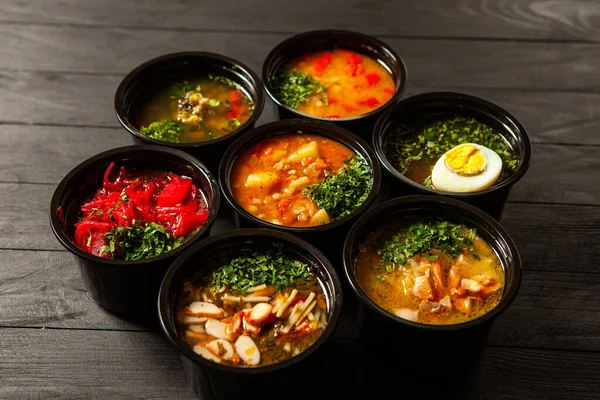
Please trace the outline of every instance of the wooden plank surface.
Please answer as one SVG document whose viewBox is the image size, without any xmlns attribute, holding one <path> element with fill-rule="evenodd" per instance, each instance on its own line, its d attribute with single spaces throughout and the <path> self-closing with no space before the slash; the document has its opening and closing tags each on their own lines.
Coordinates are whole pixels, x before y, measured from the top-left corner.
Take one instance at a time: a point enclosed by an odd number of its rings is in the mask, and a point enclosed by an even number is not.
<svg viewBox="0 0 600 400">
<path fill-rule="evenodd" d="M 21 251 L 0 251 L 0 327 L 40 327 L 82 329 L 145 330 L 154 328 L 126 321 L 107 312 L 95 304 L 85 289 L 73 256 L 67 252 Z M 600 328 L 600 297 L 596 296 L 600 288 L 600 274 L 596 273 L 569 271 L 536 270 L 537 265 L 527 265 L 520 291 L 513 305 L 498 320 L 490 337 L 490 341 L 493 345 L 588 350 L 600 351 L 600 338 L 596 334 Z"/>
<path fill-rule="evenodd" d="M 18 70 L 68 71 L 90 74 L 124 74 L 146 60 L 167 53 L 180 51 L 199 50 L 218 52 L 242 61 L 259 72 L 263 61 L 271 48 L 290 35 L 272 34 L 198 32 L 120 28 L 95 29 L 69 26 L 42 26 L 0 25 L 0 68 Z M 597 72 L 600 58 L 600 47 L 593 44 L 569 43 L 521 43 L 517 46 L 510 42 L 431 40 L 424 40 L 390 38 L 385 41 L 406 59 L 411 85 L 430 88 L 447 86 L 476 88 L 514 88 L 536 90 L 545 89 L 595 91 L 600 90 L 600 76 Z"/>
<path fill-rule="evenodd" d="M 0 398 L 58 397 L 108 399 L 124 398 L 191 399 L 193 395 L 186 383 L 175 350 L 157 333 L 147 333 L 100 331 L 12 329 L 0 329 L 0 339 L 4 345 L 0 348 L 0 366 L 3 376 L 3 383 L 0 387 Z M 516 349 L 489 347 L 485 351 L 479 379 L 475 383 L 480 398 L 489 399 L 596 399 L 600 394 L 600 384 L 597 377 L 600 372 L 600 359 L 594 354 L 589 352 Z M 69 354 L 69 362 L 65 362 L 65 354 Z M 398 384 L 404 379 L 399 376 Z M 335 377 L 335 370 L 329 375 Z"/>
<path fill-rule="evenodd" d="M 81 127 L 120 127 L 112 108 L 113 97 L 122 76 L 68 74 L 57 72 L 0 70 L 0 123 L 71 125 Z M 600 94 L 588 92 L 537 91 L 475 88 L 463 89 L 446 85 L 434 88 L 420 88 L 411 84 L 407 90 L 404 97 L 435 90 L 460 91 L 490 100 L 507 109 L 519 119 L 529 131 L 531 138 L 534 142 L 600 145 Z M 268 99 L 258 124 L 277 119 L 273 103 Z M 11 131 L 9 127 L 0 129 L 0 132 Z"/>
<path fill-rule="evenodd" d="M 444 1 L 434 0 L 379 2 L 368 0 L 342 3 L 318 1 L 288 2 L 285 7 L 280 7 L 278 1 L 258 0 L 245 1 L 242 7 L 238 2 L 212 0 L 197 2 L 146 0 L 142 2 L 133 0 L 105 0 L 101 2 L 90 0 L 37 0 L 26 2 L 15 0 L 5 0 L 0 6 L 1 21 L 58 24 L 76 24 L 96 26 L 133 26 L 177 29 L 270 32 L 294 32 L 317 29 L 354 29 L 384 35 L 431 37 L 484 38 L 530 40 L 548 39 L 555 40 L 600 40 L 600 7 L 595 0 L 513 0 L 509 1 L 487 0 L 458 0 Z M 227 22 L 223 23 L 222 16 L 227 14 Z"/>
</svg>

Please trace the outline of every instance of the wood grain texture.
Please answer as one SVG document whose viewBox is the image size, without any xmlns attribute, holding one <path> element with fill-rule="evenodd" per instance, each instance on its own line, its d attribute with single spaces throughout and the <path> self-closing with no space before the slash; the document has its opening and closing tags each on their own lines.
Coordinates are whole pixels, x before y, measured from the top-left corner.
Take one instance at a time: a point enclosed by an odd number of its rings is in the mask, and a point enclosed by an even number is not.
<svg viewBox="0 0 600 400">
<path fill-rule="evenodd" d="M 23 329 L 0 329 L 0 369 L 2 377 L 0 388 L 0 398 L 79 398 L 112 399 L 193 399 L 193 393 L 188 387 L 176 352 L 160 333 L 47 330 Z"/>
<path fill-rule="evenodd" d="M 175 350 L 157 333 L 47 330 L 19 329 L 0 329 L 0 339 L 4 345 L 0 348 L 0 366 L 4 382 L 0 389 L 0 397 L 5 398 L 55 397 L 109 399 L 151 398 L 156 399 L 192 399 L 193 395 L 186 382 Z M 478 379 L 471 384 L 477 386 L 479 398 L 488 399 L 596 399 L 600 393 L 600 386 L 597 377 L 600 372 L 600 360 L 596 354 L 586 352 L 495 348 L 486 348 Z M 331 370 L 328 376 L 342 384 L 344 379 Z M 69 362 L 65 362 L 65 354 L 69 354 Z M 403 383 L 401 375 L 398 382 Z"/>
<path fill-rule="evenodd" d="M 28 72 L 20 71 L 0 70 L 0 123 L 35 124 L 53 124 L 81 126 L 120 127 L 112 108 L 114 94 L 122 76 L 85 75 L 38 71 Z M 521 121 L 528 130 L 533 141 L 541 142 L 600 145 L 600 94 L 587 92 L 533 91 L 494 89 L 463 89 L 446 86 L 435 88 L 421 88 L 410 85 L 404 97 L 435 90 L 459 91 L 487 99 L 510 111 Z M 258 124 L 276 119 L 275 106 L 268 99 Z M 0 131 L 11 130 L 3 127 Z"/>
<path fill-rule="evenodd" d="M 149 327 L 126 321 L 107 312 L 94 304 L 84 287 L 72 254 L 65 252 L 48 252 L 0 251 L 0 327 L 36 327 L 82 329 L 145 330 Z M 600 351 L 600 338 L 596 334 L 600 328 L 600 298 L 596 295 L 600 289 L 600 274 L 594 273 L 539 271 L 525 271 L 519 295 L 509 309 L 498 319 L 489 340 L 493 345 L 589 350 Z"/>
<path fill-rule="evenodd" d="M 259 72 L 264 58 L 273 47 L 289 35 L 282 34 L 225 33 L 135 29 L 123 28 L 95 29 L 68 26 L 62 27 L 44 26 L 0 25 L 0 68 L 22 70 L 66 71 L 93 74 L 124 74 L 146 60 L 167 53 L 191 50 L 203 50 L 221 53 L 240 60 Z M 408 66 L 410 83 L 415 86 L 433 88 L 445 86 L 479 88 L 514 88 L 535 90 L 546 89 L 596 91 L 600 90 L 600 76 L 599 71 L 600 47 L 593 44 L 565 43 L 521 43 L 478 41 L 423 40 L 390 38 L 385 41 L 403 56 Z"/>
<path fill-rule="evenodd" d="M 362 30 L 373 34 L 430 37 L 492 38 L 574 40 L 600 40 L 600 8 L 597 2 L 590 0 L 476 0 L 443 1 L 435 0 L 381 2 L 370 0 L 356 0 L 342 4 L 311 0 L 302 2 L 288 1 L 282 8 L 279 2 L 272 0 L 245 0 L 242 13 L 238 2 L 210 0 L 202 2 L 145 0 L 140 8 L 140 2 L 135 0 L 117 1 L 36 0 L 27 2 L 16 0 L 5 0 L 0 6 L 1 20 L 60 24 L 82 24 L 96 26 L 127 26 L 238 31 L 291 32 L 328 28 Z M 226 25 L 221 22 L 223 14 L 228 16 Z"/>
</svg>

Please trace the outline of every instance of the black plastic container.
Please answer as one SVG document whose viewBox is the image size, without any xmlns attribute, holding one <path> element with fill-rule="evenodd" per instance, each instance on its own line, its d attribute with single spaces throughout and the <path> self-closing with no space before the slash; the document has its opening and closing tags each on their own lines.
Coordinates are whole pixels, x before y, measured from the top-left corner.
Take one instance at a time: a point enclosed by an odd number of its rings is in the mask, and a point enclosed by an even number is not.
<svg viewBox="0 0 600 400">
<path fill-rule="evenodd" d="M 384 178 L 385 191 L 389 197 L 394 197 L 417 194 L 430 194 L 441 195 L 464 201 L 481 209 L 499 221 L 512 186 L 520 180 L 528 169 L 531 159 L 531 142 L 525 129 L 516 118 L 502 108 L 485 100 L 470 95 L 448 92 L 431 92 L 410 97 L 391 106 L 378 120 L 373 132 L 373 146 L 379 160 L 386 172 Z M 489 126 L 506 138 L 519 160 L 515 173 L 506 180 L 485 190 L 469 193 L 460 193 L 439 191 L 414 182 L 399 172 L 389 161 L 384 149 L 387 138 L 400 123 L 408 125 L 414 124 L 418 126 L 444 118 L 451 118 L 456 116 L 472 117 Z"/>
<path fill-rule="evenodd" d="M 216 172 L 221 157 L 228 146 L 238 137 L 245 132 L 253 128 L 263 109 L 265 97 L 262 83 L 256 74 L 246 66 L 238 61 L 218 54 L 203 52 L 184 52 L 165 55 L 148 61 L 142 64 L 129 73 L 120 84 L 115 94 L 114 105 L 118 120 L 132 136 L 134 143 L 162 145 L 185 151 L 201 160 L 212 172 Z M 175 81 L 192 80 L 210 75 L 226 77 L 239 84 L 244 92 L 248 95 L 254 104 L 254 111 L 248 120 L 231 133 L 210 141 L 191 143 L 173 143 L 154 139 L 142 134 L 136 124 L 136 114 L 142 105 L 151 99 L 157 91 L 164 90 L 167 84 Z"/>
<path fill-rule="evenodd" d="M 439 196 L 408 196 L 385 202 L 365 213 L 351 229 L 344 245 L 343 263 L 346 275 L 354 293 L 367 310 L 362 333 L 363 343 L 367 348 L 373 365 L 381 365 L 383 369 L 399 358 L 410 360 L 408 364 L 399 363 L 413 372 L 422 368 L 427 369 L 427 374 L 432 377 L 443 376 L 447 377 L 454 373 L 466 378 L 475 372 L 475 366 L 485 345 L 488 333 L 494 321 L 514 300 L 520 285 L 522 271 L 520 255 L 514 243 L 506 231 L 492 218 L 480 210 L 463 202 Z M 475 228 L 477 232 L 492 248 L 501 261 L 505 276 L 505 285 L 502 297 L 498 305 L 483 316 L 467 322 L 450 325 L 427 325 L 399 318 L 380 307 L 367 296 L 357 281 L 355 260 L 360 246 L 368 233 L 391 225 L 407 217 L 438 217 L 451 222 L 463 224 L 470 228 Z M 372 346 L 380 346 L 385 343 L 385 352 L 379 351 Z M 434 364 L 443 359 L 445 363 Z M 430 368 L 436 364 L 440 368 Z"/>
<path fill-rule="evenodd" d="M 352 222 L 360 215 L 375 201 L 379 191 L 381 176 L 381 170 L 374 153 L 364 141 L 343 128 L 326 122 L 296 119 L 292 119 L 265 124 L 249 132 L 232 144 L 224 156 L 219 168 L 219 184 L 225 199 L 230 206 L 236 211 L 238 227 L 256 227 L 269 228 L 294 234 L 313 244 L 326 254 L 334 264 L 338 265 L 341 260 L 341 247 Z M 373 169 L 373 185 L 370 194 L 363 204 L 356 209 L 353 213 L 339 220 L 327 224 L 308 227 L 294 227 L 272 224 L 257 218 L 240 206 L 233 196 L 230 177 L 235 162 L 240 155 L 251 146 L 270 137 L 289 134 L 311 134 L 333 139 L 343 144 L 365 159 L 366 163 Z"/>
<path fill-rule="evenodd" d="M 216 217 L 219 207 L 220 195 L 216 181 L 203 164 L 188 154 L 177 150 L 156 146 L 137 145 L 118 148 L 101 153 L 83 162 L 68 173 L 55 190 L 50 207 L 50 222 L 52 230 L 61 244 L 74 255 L 80 268 L 83 279 L 94 300 L 100 305 L 114 312 L 128 314 L 132 317 L 139 316 L 144 318 L 156 316 L 156 300 L 161 282 L 168 268 L 174 260 L 200 238 L 208 235 L 209 230 Z M 72 237 L 80 206 L 102 183 L 104 173 L 111 162 L 116 162 L 118 167 L 124 165 L 129 169 L 141 169 L 167 171 L 190 177 L 204 195 L 208 205 L 209 217 L 199 231 L 181 246 L 165 254 L 147 259 L 131 261 L 106 259 L 92 255 L 82 250 L 73 242 Z M 62 223 L 58 210 L 62 206 L 66 227 Z"/>
<path fill-rule="evenodd" d="M 242 229 L 214 236 L 197 243 L 176 260 L 165 276 L 161 286 L 158 303 L 160 321 L 164 332 L 181 354 L 184 370 L 196 394 L 203 398 L 228 399 L 280 398 L 282 392 L 287 390 L 286 398 L 296 398 L 298 390 L 290 390 L 290 383 L 294 382 L 294 377 L 303 376 L 310 373 L 311 363 L 306 362 L 318 355 L 310 356 L 323 345 L 335 328 L 341 312 L 342 300 L 341 283 L 332 265 L 322 253 L 309 244 L 289 234 L 263 229 Z M 270 365 L 250 368 L 233 366 L 212 362 L 195 353 L 180 337 L 176 325 L 176 302 L 184 281 L 190 278 L 207 266 L 205 261 L 224 253 L 235 254 L 245 250 L 257 250 L 273 248 L 273 244 L 281 244 L 285 252 L 294 258 L 313 265 L 323 287 L 328 307 L 328 322 L 323 332 L 313 345 L 296 356 L 282 362 Z"/>
<path fill-rule="evenodd" d="M 393 103 L 400 99 L 406 88 L 407 82 L 407 71 L 404 61 L 393 49 L 383 42 L 371 36 L 356 32 L 340 30 L 320 30 L 302 33 L 291 37 L 277 45 L 269 54 L 263 63 L 262 78 L 267 92 L 271 99 L 277 104 L 280 118 L 308 118 L 335 123 L 366 139 L 369 139 L 374 125 L 378 117 Z M 395 85 L 395 92 L 387 103 L 369 113 L 353 117 L 337 119 L 322 118 L 301 112 L 283 103 L 278 97 L 274 82 L 282 68 L 291 60 L 303 54 L 317 51 L 334 49 L 336 48 L 346 49 L 369 56 L 382 64 L 392 75 Z"/>
</svg>

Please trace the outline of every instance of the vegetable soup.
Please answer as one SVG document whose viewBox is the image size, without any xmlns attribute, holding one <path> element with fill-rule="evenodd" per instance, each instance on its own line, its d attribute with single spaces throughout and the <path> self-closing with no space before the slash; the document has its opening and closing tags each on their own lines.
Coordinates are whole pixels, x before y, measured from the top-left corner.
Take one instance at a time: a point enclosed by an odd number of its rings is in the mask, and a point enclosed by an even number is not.
<svg viewBox="0 0 600 400">
<path fill-rule="evenodd" d="M 427 123 L 407 123 L 400 126 L 389 135 L 384 145 L 384 151 L 388 159 L 400 173 L 415 182 L 436 189 L 454 192 L 467 191 L 478 191 L 499 183 L 509 178 L 516 171 L 518 159 L 515 153 L 506 139 L 494 129 L 474 118 L 457 116 L 448 118 L 443 118 Z M 460 167 L 473 166 L 480 160 L 480 168 L 466 170 Z"/>
<path fill-rule="evenodd" d="M 395 84 L 390 72 L 373 58 L 347 50 L 338 49 L 305 54 L 289 62 L 277 78 L 275 84 L 277 92 L 283 103 L 302 112 L 319 117 L 328 118 L 348 118 L 368 113 L 380 107 L 390 99 L 395 92 Z"/>
<path fill-rule="evenodd" d="M 191 82 L 185 81 L 175 83 L 156 95 L 153 99 L 142 108 L 137 118 L 137 124 L 142 134 L 158 140 L 177 143 L 201 142 L 218 138 L 234 131 L 248 120 L 254 110 L 254 106 L 249 96 L 242 90 L 240 85 L 225 77 L 209 75 L 208 79 Z"/>
<path fill-rule="evenodd" d="M 240 255 L 212 260 L 215 265 L 209 274 L 199 275 L 184 283 L 177 314 L 179 331 L 184 341 L 191 346 L 194 352 L 211 361 L 230 365 L 252 367 L 265 366 L 286 360 L 302 352 L 312 345 L 322 333 L 327 323 L 327 305 L 323 290 L 312 266 L 287 256 L 279 246 L 269 250 L 254 252 L 247 251 Z"/>
<path fill-rule="evenodd" d="M 86 201 L 80 207 L 80 217 L 75 225 L 74 242 L 79 248 L 98 257 L 129 260 L 137 260 L 158 256 L 179 246 L 203 226 L 208 217 L 207 205 L 202 193 L 193 183 L 191 179 L 173 173 L 160 171 L 127 171 L 123 165 L 114 180 L 109 179 L 115 163 L 111 163 L 105 173 L 102 186 Z"/>
<path fill-rule="evenodd" d="M 455 324 L 475 319 L 488 312 L 498 304 L 502 296 L 505 278 L 501 263 L 491 247 L 475 231 L 464 226 L 435 219 L 409 219 L 398 225 L 370 233 L 362 244 L 356 261 L 358 283 L 370 299 L 387 311 L 401 318 L 426 324 Z"/>
<path fill-rule="evenodd" d="M 231 172 L 231 182 L 233 195 L 236 201 L 247 211 L 258 218 L 274 224 L 298 227 L 321 225 L 348 216 L 367 199 L 373 184 L 373 173 L 365 160 L 341 143 L 321 136 L 306 134 L 293 134 L 277 136 L 264 140 L 250 147 L 236 161 Z"/>
</svg>

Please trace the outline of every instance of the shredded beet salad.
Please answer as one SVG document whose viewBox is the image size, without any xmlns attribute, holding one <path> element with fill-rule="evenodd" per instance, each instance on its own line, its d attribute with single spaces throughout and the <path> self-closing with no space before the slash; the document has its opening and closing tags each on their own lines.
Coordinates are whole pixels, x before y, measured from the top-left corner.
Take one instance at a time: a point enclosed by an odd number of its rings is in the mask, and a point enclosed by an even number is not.
<svg viewBox="0 0 600 400">
<path fill-rule="evenodd" d="M 79 221 L 75 224 L 74 243 L 88 253 L 105 258 L 135 260 L 154 257 L 174 249 L 183 243 L 205 223 L 209 215 L 204 198 L 198 188 L 193 184 L 192 179 L 169 172 L 148 171 L 129 173 L 123 165 L 114 180 L 110 181 L 110 175 L 116 163 L 111 163 L 105 172 L 102 187 L 97 190 L 91 199 L 81 204 Z"/>
</svg>

